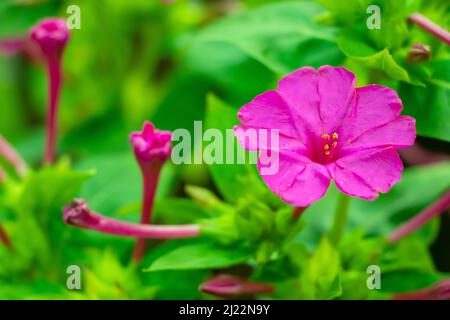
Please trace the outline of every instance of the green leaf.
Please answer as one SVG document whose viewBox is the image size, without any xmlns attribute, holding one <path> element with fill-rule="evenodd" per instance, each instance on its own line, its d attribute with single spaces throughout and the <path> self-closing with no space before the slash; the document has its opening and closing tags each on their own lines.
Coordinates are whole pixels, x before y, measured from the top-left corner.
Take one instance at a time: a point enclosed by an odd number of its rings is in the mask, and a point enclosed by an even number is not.
<svg viewBox="0 0 450 320">
<path fill-rule="evenodd" d="M 180 246 L 166 253 L 155 260 L 145 271 L 178 270 L 209 269 L 210 268 L 221 268 L 244 262 L 252 256 L 253 251 L 251 248 L 237 247 L 227 247 L 219 246 L 204 239 L 193 243 Z"/>
<path fill-rule="evenodd" d="M 202 219 L 208 216 L 208 213 L 206 212 L 191 200 L 182 198 L 164 198 L 159 200 L 155 203 L 154 214 L 155 219 L 160 219 L 166 224 L 173 224 L 192 223 L 200 219 Z"/>
<path fill-rule="evenodd" d="M 48 275 L 52 275 L 52 272 L 58 273 L 58 266 L 64 235 L 69 229 L 62 221 L 62 208 L 77 195 L 83 183 L 92 176 L 92 172 L 87 171 L 81 172 L 71 170 L 68 160 L 64 159 L 52 166 L 45 167 L 35 172 L 30 172 L 15 188 L 15 195 L 13 199 L 9 198 L 10 202 L 6 204 L 15 215 L 9 230 L 15 250 L 3 252 L 0 249 L 0 255 L 12 263 L 4 264 L 0 269 L 0 274 L 11 268 L 17 272 L 25 272 L 29 267 L 38 272 L 43 272 Z M 34 266 L 33 260 L 39 261 L 42 265 Z"/>
<path fill-rule="evenodd" d="M 333 247 L 327 238 L 323 237 L 316 251 L 307 263 L 300 277 L 300 288 L 299 290 L 302 298 L 307 299 L 332 299 L 341 295 L 342 289 L 339 274 L 341 267 L 339 254 Z"/>
<path fill-rule="evenodd" d="M 141 173 L 132 151 L 121 153 L 106 153 L 93 156 L 86 159 L 77 164 L 77 168 L 84 169 L 96 169 L 96 175 L 86 183 L 80 193 L 80 197 L 85 198 L 92 209 L 108 216 L 117 217 L 124 220 L 137 222 L 140 211 L 140 207 L 142 183 Z M 162 172 L 158 186 L 157 193 L 157 198 L 169 192 L 173 186 L 175 175 L 174 168 L 169 165 L 165 165 Z M 132 204 L 137 204 L 134 211 L 125 215 L 121 209 Z"/>
<path fill-rule="evenodd" d="M 383 253 L 383 256 L 380 262 L 380 266 L 383 272 L 407 269 L 412 269 L 427 272 L 434 272 L 435 270 L 433 261 L 426 244 L 422 240 L 417 237 L 409 237 L 401 241 L 400 241 Z"/>
<path fill-rule="evenodd" d="M 383 292 L 396 293 L 401 293 L 410 292 L 426 288 L 431 286 L 435 284 L 439 281 L 448 278 L 448 275 L 441 274 L 436 272 L 427 272 L 414 269 L 405 269 L 403 270 L 394 271 L 388 272 L 382 272 L 381 281 L 382 282 L 381 289 Z"/>
<path fill-rule="evenodd" d="M 343 59 L 335 44 L 335 30 L 327 27 L 319 27 L 314 21 L 314 17 L 323 11 L 317 4 L 310 2 L 286 2 L 284 3 L 271 4 L 259 8 L 228 17 L 205 29 L 199 36 L 197 41 L 214 42 L 226 42 L 239 48 L 274 72 L 281 75 L 288 73 L 302 66 L 308 65 L 316 67 L 326 64 L 337 64 Z"/>
<path fill-rule="evenodd" d="M 411 83 L 411 80 L 408 72 L 395 61 L 388 48 L 378 51 L 370 46 L 364 41 L 358 38 L 353 34 L 344 33 L 339 36 L 338 41 L 339 47 L 346 56 L 363 64 L 370 68 L 379 69 L 383 71 L 392 78 L 396 80 L 399 80 Z"/>
<path fill-rule="evenodd" d="M 49 2 L 39 6 L 20 4 L 15 1 L 8 1 L 3 1 L 0 5 L 0 19 L 2 22 L 0 29 L 0 37 L 24 36 L 32 26 L 43 17 L 50 16 L 55 16 L 57 12 L 55 3 Z"/>
<path fill-rule="evenodd" d="M 75 171 L 70 168 L 69 162 L 64 159 L 54 166 L 44 168 L 30 175 L 26 179 L 22 194 L 18 204 L 18 210 L 25 215 L 33 214 L 42 226 L 46 225 L 50 219 L 59 219 L 55 214 L 61 214 L 62 207 L 75 197 L 82 186 L 87 179 L 92 177 L 93 171 Z"/>
<path fill-rule="evenodd" d="M 225 147 L 227 143 L 233 143 L 234 156 L 233 163 L 227 164 L 224 155 L 222 155 L 221 164 L 213 164 L 209 165 L 209 169 L 216 185 L 223 197 L 230 203 L 236 203 L 239 198 L 250 197 L 258 197 L 267 189 L 256 171 L 256 166 L 248 164 L 250 158 L 248 153 L 245 152 L 237 142 L 232 130 L 234 126 L 238 124 L 237 119 L 237 112 L 228 106 L 213 95 L 208 95 L 208 106 L 206 118 L 206 128 L 208 128 L 220 130 L 224 143 L 220 145 Z"/>
<path fill-rule="evenodd" d="M 404 113 L 416 118 L 417 132 L 421 135 L 438 139 L 450 142 L 450 114 L 450 59 L 447 60 L 435 61 L 428 64 L 432 73 L 431 77 L 426 83 L 426 87 L 418 87 L 405 84 L 401 84 L 399 88 L 399 92 L 404 104 Z"/>
</svg>

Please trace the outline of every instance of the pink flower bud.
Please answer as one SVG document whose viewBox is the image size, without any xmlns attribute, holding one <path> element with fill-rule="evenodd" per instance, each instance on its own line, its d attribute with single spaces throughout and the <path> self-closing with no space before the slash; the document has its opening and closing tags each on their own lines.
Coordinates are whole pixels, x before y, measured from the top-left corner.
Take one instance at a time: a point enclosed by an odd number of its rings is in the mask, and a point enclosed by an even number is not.
<svg viewBox="0 0 450 320">
<path fill-rule="evenodd" d="M 41 21 L 35 26 L 31 29 L 30 34 L 30 38 L 36 42 L 39 46 L 44 54 L 47 58 L 52 58 L 61 57 L 63 51 L 70 37 L 70 32 L 66 25 L 66 21 L 62 19 L 49 18 Z"/>
<path fill-rule="evenodd" d="M 57 137 L 57 119 L 60 95 L 62 84 L 62 70 L 61 63 L 63 51 L 70 37 L 70 32 L 66 25 L 66 21 L 63 19 L 48 18 L 40 22 L 30 30 L 30 39 L 37 44 L 41 50 L 47 65 L 49 94 L 48 104 L 47 125 L 47 129 L 44 160 L 45 163 L 53 163 L 55 156 L 55 152 Z"/>
<path fill-rule="evenodd" d="M 162 131 L 155 129 L 152 123 L 145 121 L 142 131 L 138 132 L 133 132 L 130 136 L 130 141 L 133 146 L 136 157 L 139 163 L 142 164 L 152 160 L 157 159 L 164 161 L 170 156 L 172 147 L 171 142 L 171 131 Z"/>
</svg>

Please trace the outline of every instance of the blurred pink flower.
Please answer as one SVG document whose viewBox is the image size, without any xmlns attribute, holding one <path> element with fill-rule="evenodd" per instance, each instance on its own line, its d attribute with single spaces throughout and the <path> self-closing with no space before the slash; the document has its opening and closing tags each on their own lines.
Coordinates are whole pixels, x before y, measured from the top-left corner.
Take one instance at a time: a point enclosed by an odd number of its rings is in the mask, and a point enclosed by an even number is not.
<svg viewBox="0 0 450 320">
<path fill-rule="evenodd" d="M 236 276 L 226 274 L 222 274 L 216 276 L 201 284 L 200 289 L 203 292 L 221 297 L 230 298 L 234 298 L 253 295 L 258 294 L 264 294 L 270 293 L 274 291 L 274 287 L 269 284 L 261 282 L 257 282 Z"/>
<path fill-rule="evenodd" d="M 57 139 L 57 123 L 59 104 L 59 100 L 62 84 L 62 57 L 64 49 L 70 37 L 70 32 L 64 19 L 48 18 L 41 21 L 30 30 L 29 36 L 32 42 L 36 44 L 39 48 L 46 65 L 48 76 L 48 106 L 45 149 L 44 162 L 49 164 L 53 162 L 55 158 L 55 151 Z"/>
<path fill-rule="evenodd" d="M 130 136 L 130 141 L 133 146 L 134 151 L 139 163 L 144 163 L 154 159 L 159 159 L 164 161 L 170 156 L 172 147 L 171 142 L 171 131 L 163 131 L 155 129 L 152 123 L 145 121 L 142 131 L 137 132 L 133 132 Z"/>
<path fill-rule="evenodd" d="M 387 192 L 400 179 L 403 166 L 396 149 L 412 146 L 416 137 L 415 119 L 407 116 L 400 116 L 402 109 L 402 102 L 394 90 L 378 85 L 370 85 L 355 89 L 355 75 L 342 67 L 321 66 L 317 71 L 310 67 L 301 68 L 280 80 L 277 90 L 270 90 L 258 96 L 239 110 L 238 117 L 242 125 L 235 127 L 235 133 L 241 145 L 247 150 L 262 151 L 259 156 L 258 169 L 264 181 L 273 192 L 280 196 L 286 202 L 296 206 L 305 207 L 323 198 L 332 178 L 342 193 L 369 200 L 377 198 L 379 192 Z M 279 130 L 280 139 L 278 148 L 263 147 L 248 142 L 245 132 L 249 129 Z M 261 171 L 275 154 L 279 157 L 279 170 L 273 175 L 263 175 Z"/>
<path fill-rule="evenodd" d="M 57 18 L 49 18 L 41 21 L 33 27 L 30 31 L 30 38 L 38 44 L 45 56 L 49 59 L 55 59 L 60 58 L 65 47 L 70 37 L 70 32 L 66 24 L 65 19 Z"/>
</svg>

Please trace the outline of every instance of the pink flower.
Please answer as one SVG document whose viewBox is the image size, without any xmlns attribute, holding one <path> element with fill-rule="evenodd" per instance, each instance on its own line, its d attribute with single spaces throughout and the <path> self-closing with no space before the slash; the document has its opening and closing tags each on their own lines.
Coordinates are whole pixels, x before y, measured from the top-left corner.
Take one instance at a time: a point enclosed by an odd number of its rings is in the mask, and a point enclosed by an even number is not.
<svg viewBox="0 0 450 320">
<path fill-rule="evenodd" d="M 369 200 L 377 198 L 379 192 L 387 192 L 400 178 L 404 165 L 395 150 L 411 146 L 415 139 L 415 120 L 407 116 L 400 116 L 403 104 L 394 90 L 378 85 L 370 85 L 355 89 L 355 76 L 343 67 L 322 66 L 317 71 L 310 67 L 301 68 L 280 80 L 277 90 L 270 90 L 258 96 L 239 110 L 238 117 L 242 125 L 235 127 L 235 133 L 241 145 L 247 150 L 260 151 L 258 169 L 264 181 L 272 191 L 278 195 L 286 202 L 296 206 L 305 207 L 323 198 L 332 178 L 343 193 Z M 279 147 L 271 148 L 248 142 L 245 134 L 248 129 L 259 130 L 279 130 Z M 274 155 L 278 156 L 279 168 L 274 175 L 262 174 L 262 170 Z"/>
<path fill-rule="evenodd" d="M 48 18 L 43 20 L 32 28 L 29 34 L 30 39 L 39 47 L 46 64 L 48 76 L 48 85 L 49 89 L 48 100 L 47 128 L 45 148 L 44 162 L 48 164 L 54 163 L 55 155 L 55 151 L 57 140 L 57 133 L 58 129 L 57 122 L 60 96 L 62 85 L 62 58 L 64 49 L 70 37 L 70 32 L 66 25 L 66 21 L 63 19 Z"/>
<path fill-rule="evenodd" d="M 31 29 L 30 34 L 30 38 L 36 42 L 39 46 L 44 54 L 48 58 L 58 58 L 61 56 L 66 44 L 70 37 L 70 32 L 68 28 L 64 19 L 48 18 L 50 19 L 44 19 Z"/>
<path fill-rule="evenodd" d="M 139 132 L 133 132 L 130 136 L 130 141 L 133 145 L 134 151 L 139 163 L 146 162 L 150 160 L 157 159 L 166 160 L 170 156 L 172 147 L 171 142 L 171 131 L 162 131 L 155 129 L 151 122 L 146 121 L 143 126 L 143 130 Z"/>
<path fill-rule="evenodd" d="M 151 223 L 154 200 L 161 170 L 163 165 L 170 155 L 172 148 L 170 131 L 164 131 L 156 130 L 150 122 L 146 121 L 141 132 L 135 132 L 130 135 L 130 140 L 134 150 L 135 155 L 142 172 L 143 190 L 141 221 L 142 225 Z M 138 262 L 143 256 L 145 252 L 147 242 L 145 238 L 138 239 L 133 254 L 133 259 Z"/>
</svg>

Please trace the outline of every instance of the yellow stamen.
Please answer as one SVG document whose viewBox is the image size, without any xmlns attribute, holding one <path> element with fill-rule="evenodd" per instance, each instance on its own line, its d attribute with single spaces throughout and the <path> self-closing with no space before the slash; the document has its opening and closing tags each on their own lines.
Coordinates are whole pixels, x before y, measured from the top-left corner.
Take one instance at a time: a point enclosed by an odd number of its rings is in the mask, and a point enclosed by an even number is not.
<svg viewBox="0 0 450 320">
<path fill-rule="evenodd" d="M 332 137 L 335 141 L 336 140 L 338 139 L 338 135 L 335 131 L 332 135 Z"/>
<path fill-rule="evenodd" d="M 330 156 L 331 152 L 330 154 L 330 151 L 325 151 L 325 155 L 328 156 Z"/>
<path fill-rule="evenodd" d="M 324 134 L 320 137 L 324 140 L 330 140 L 330 135 L 328 134 Z"/>
<path fill-rule="evenodd" d="M 337 144 L 337 141 L 336 141 L 332 143 L 332 147 L 335 148 L 336 148 Z"/>
<path fill-rule="evenodd" d="M 326 151 L 328 151 L 330 148 L 331 147 L 327 144 L 325 144 L 324 149 Z"/>
</svg>

